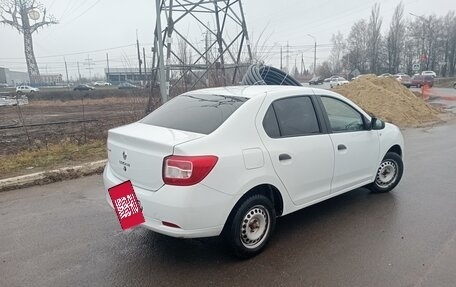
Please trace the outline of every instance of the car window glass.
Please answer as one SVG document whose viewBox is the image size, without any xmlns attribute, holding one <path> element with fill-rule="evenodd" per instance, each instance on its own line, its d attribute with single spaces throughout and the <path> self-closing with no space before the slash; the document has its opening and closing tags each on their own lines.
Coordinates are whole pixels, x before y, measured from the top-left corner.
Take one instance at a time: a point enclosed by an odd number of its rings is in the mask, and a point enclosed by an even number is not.
<svg viewBox="0 0 456 287">
<path fill-rule="evenodd" d="M 230 117 L 232 113 L 240 107 L 249 98 L 240 97 L 217 95 L 181 95 L 174 98 L 141 120 L 142 123 L 169 128 L 186 131 L 205 134 L 209 134 L 219 127 L 224 121 Z"/>
<path fill-rule="evenodd" d="M 352 107 L 345 103 L 339 100 L 333 98 L 327 97 L 321 97 L 324 107 L 328 116 L 331 128 L 333 132 L 338 132 L 355 131 L 364 130 L 364 123 L 361 114 Z"/>
<path fill-rule="evenodd" d="M 267 135 L 272 138 L 276 138 L 280 137 L 280 132 L 276 116 L 272 104 L 268 109 L 263 120 L 263 126 Z"/>
<path fill-rule="evenodd" d="M 274 109 L 277 119 L 281 135 L 285 137 L 320 133 L 319 125 L 311 99 L 308 97 L 293 97 L 275 101 L 273 104 Z"/>
</svg>

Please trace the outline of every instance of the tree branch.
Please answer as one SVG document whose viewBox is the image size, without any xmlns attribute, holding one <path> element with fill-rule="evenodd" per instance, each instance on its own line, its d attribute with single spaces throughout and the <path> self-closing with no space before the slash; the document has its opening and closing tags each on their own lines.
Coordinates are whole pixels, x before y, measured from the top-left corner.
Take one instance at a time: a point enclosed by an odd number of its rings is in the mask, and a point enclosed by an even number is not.
<svg viewBox="0 0 456 287">
<path fill-rule="evenodd" d="M 22 26 L 18 23 L 16 12 L 17 14 L 17 9 L 14 5 L 14 11 L 13 11 L 11 6 L 8 6 L 8 10 L 3 6 L 1 6 L 0 16 L 1 18 L 0 23 L 7 25 L 9 25 L 16 29 L 21 33 L 22 33 Z M 10 15 L 12 19 L 10 20 L 8 19 L 3 15 L 4 13 Z"/>
<path fill-rule="evenodd" d="M 42 27 L 54 24 L 58 24 L 58 22 L 54 20 L 51 20 L 47 21 L 43 18 L 44 19 L 40 22 L 33 24 L 30 29 L 31 33 L 35 32 L 38 29 Z"/>
</svg>

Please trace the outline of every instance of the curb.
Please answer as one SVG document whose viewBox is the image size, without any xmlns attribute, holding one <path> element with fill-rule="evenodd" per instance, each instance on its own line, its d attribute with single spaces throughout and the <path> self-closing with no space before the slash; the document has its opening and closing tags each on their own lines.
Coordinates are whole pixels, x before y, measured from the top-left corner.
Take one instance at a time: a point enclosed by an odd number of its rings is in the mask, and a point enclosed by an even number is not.
<svg viewBox="0 0 456 287">
<path fill-rule="evenodd" d="M 66 167 L 48 171 L 39 172 L 31 174 L 14 177 L 0 180 L 0 192 L 15 189 L 36 185 L 43 185 L 59 181 L 78 178 L 84 176 L 102 173 L 106 164 L 107 160 L 101 160 L 99 161 L 91 162 L 80 165 L 70 167 Z"/>
</svg>

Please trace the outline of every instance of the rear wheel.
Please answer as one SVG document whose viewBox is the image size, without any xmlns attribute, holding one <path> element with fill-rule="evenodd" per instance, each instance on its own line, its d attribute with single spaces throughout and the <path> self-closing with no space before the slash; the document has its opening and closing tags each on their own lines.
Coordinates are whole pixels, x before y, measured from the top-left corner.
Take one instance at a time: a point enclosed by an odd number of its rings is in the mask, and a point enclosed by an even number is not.
<svg viewBox="0 0 456 287">
<path fill-rule="evenodd" d="M 395 188 L 400 181 L 403 173 L 403 165 L 402 158 L 397 154 L 393 152 L 388 152 L 383 159 L 377 171 L 376 177 L 374 182 L 369 185 L 369 189 L 377 193 L 383 193 L 388 192 Z"/>
<path fill-rule="evenodd" d="M 225 238 L 233 249 L 236 256 L 240 258 L 250 258 L 260 253 L 266 245 L 274 229 L 276 220 L 276 214 L 272 202 L 266 196 L 257 194 L 247 198 L 237 209 L 227 226 L 225 233 Z"/>
</svg>

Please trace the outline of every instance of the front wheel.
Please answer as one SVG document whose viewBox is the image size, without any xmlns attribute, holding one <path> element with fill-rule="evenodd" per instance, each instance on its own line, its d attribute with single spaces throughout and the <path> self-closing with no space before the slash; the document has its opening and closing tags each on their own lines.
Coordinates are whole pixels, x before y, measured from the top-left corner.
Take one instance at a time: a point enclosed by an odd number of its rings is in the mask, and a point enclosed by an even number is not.
<svg viewBox="0 0 456 287">
<path fill-rule="evenodd" d="M 376 177 L 374 182 L 369 185 L 369 189 L 373 192 L 380 193 L 385 193 L 390 191 L 395 188 L 400 181 L 403 174 L 403 162 L 401 157 L 397 154 L 393 152 L 388 152 L 383 159 L 377 171 Z"/>
<path fill-rule="evenodd" d="M 234 215 L 228 224 L 225 235 L 226 239 L 233 249 L 236 256 L 243 259 L 252 257 L 260 253 L 266 245 L 274 229 L 276 220 L 276 214 L 272 203 L 268 198 L 263 195 L 254 195 L 249 197 L 235 210 Z"/>
</svg>

